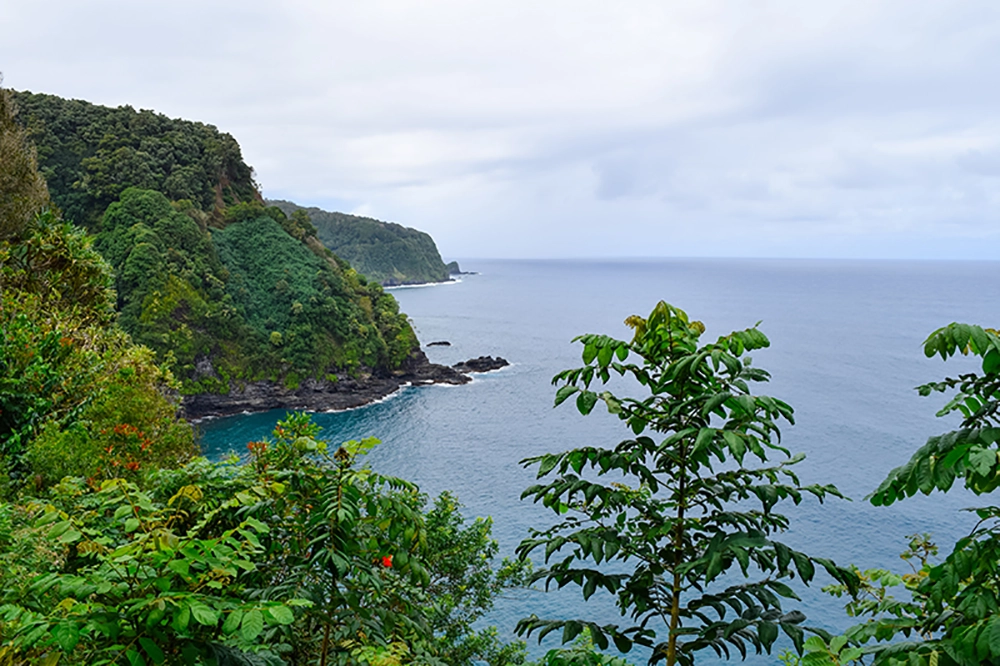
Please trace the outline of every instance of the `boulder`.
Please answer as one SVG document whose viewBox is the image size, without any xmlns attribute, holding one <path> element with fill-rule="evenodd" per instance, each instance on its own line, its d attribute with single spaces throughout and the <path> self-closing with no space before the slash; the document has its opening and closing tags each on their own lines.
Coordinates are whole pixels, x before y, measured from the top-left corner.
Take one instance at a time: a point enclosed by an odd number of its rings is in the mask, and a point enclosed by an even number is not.
<svg viewBox="0 0 1000 666">
<path fill-rule="evenodd" d="M 452 366 L 456 370 L 463 373 L 481 373 L 499 369 L 509 365 L 509 362 L 501 357 L 483 356 L 458 363 Z"/>
</svg>

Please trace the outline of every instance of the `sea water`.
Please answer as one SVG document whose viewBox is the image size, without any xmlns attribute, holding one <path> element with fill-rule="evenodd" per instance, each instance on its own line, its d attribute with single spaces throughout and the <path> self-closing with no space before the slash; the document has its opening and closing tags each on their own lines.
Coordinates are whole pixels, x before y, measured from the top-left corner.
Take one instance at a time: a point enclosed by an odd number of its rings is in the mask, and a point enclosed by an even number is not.
<svg viewBox="0 0 1000 666">
<path fill-rule="evenodd" d="M 660 260 L 614 261 L 461 261 L 462 266 L 479 272 L 455 283 L 393 291 L 423 342 L 446 340 L 452 345 L 425 348 L 431 361 L 448 364 L 482 355 L 504 356 L 512 366 L 479 376 L 469 385 L 405 388 L 382 402 L 351 411 L 314 415 L 332 442 L 375 436 L 383 442 L 367 458 L 374 469 L 414 481 L 427 493 L 456 492 L 469 516 L 491 516 L 502 553 L 509 556 L 531 528 L 553 523 L 552 513 L 519 497 L 535 476 L 518 462 L 527 457 L 584 445 L 612 446 L 629 435 L 619 420 L 599 407 L 588 417 L 580 416 L 571 402 L 553 410 L 552 376 L 562 369 L 579 366 L 581 346 L 571 338 L 589 331 L 629 339 L 623 320 L 630 314 L 646 315 L 661 298 L 706 324 L 706 340 L 759 322 L 772 347 L 753 353 L 754 363 L 772 373 L 773 380 L 755 391 L 784 399 L 796 409 L 796 425 L 783 428 L 783 445 L 808 456 L 797 468 L 803 483 L 832 483 L 852 499 L 779 506 L 792 518 L 792 529 L 782 538 L 793 547 L 846 564 L 907 570 L 897 555 L 907 547 L 907 535 L 929 531 L 942 546 L 952 543 L 973 525 L 972 517 L 961 509 L 983 502 L 961 490 L 918 497 L 887 507 L 874 508 L 864 500 L 893 467 L 903 464 L 927 437 L 956 427 L 956 421 L 933 416 L 944 400 L 940 394 L 921 399 L 912 387 L 977 367 L 972 359 L 925 359 L 921 343 L 932 330 L 953 321 L 997 326 L 1000 297 L 999 262 L 905 262 L 785 260 Z M 549 618 L 579 617 L 627 625 L 600 593 L 586 603 L 573 586 L 556 593 L 519 591 L 500 601 L 488 620 L 509 637 L 518 619 L 532 613 Z M 267 435 L 283 411 L 208 420 L 199 425 L 205 453 L 217 457 Z M 818 591 L 831 580 L 820 574 L 811 588 L 797 587 L 810 623 L 836 631 L 851 625 L 839 601 Z M 750 657 L 750 664 L 777 663 L 776 657 Z M 533 655 L 559 643 L 554 639 L 533 647 Z M 644 664 L 645 656 L 633 651 L 631 661 Z M 717 663 L 708 653 L 698 663 Z"/>
</svg>

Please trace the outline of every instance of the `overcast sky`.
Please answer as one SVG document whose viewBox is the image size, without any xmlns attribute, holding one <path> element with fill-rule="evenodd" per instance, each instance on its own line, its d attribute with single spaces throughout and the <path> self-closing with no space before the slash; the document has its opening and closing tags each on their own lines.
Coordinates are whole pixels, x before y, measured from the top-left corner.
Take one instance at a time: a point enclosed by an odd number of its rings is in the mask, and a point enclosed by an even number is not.
<svg viewBox="0 0 1000 666">
<path fill-rule="evenodd" d="M 265 196 L 401 222 L 432 233 L 446 257 L 803 256 L 997 259 L 1000 235 L 1000 2 L 898 1 L 775 2 L 522 0 L 474 1 L 293 1 L 1 0 L 0 5 L 0 68 L 6 87 L 139 108 L 214 124 L 237 138 Z"/>
</svg>

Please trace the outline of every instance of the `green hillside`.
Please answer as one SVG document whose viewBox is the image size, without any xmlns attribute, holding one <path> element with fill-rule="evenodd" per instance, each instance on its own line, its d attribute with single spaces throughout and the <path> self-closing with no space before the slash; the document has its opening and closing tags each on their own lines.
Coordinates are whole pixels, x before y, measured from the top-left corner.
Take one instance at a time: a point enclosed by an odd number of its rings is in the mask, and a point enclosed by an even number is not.
<svg viewBox="0 0 1000 666">
<path fill-rule="evenodd" d="M 173 201 L 187 200 L 201 210 L 211 212 L 239 202 L 261 200 L 249 166 L 243 161 L 239 145 L 232 136 L 204 123 L 169 118 L 149 110 L 136 111 L 130 105 L 113 108 L 45 94 L 14 92 L 13 97 L 18 109 L 17 119 L 27 130 L 37 149 L 39 165 L 53 199 L 68 220 L 93 229 L 106 208 L 127 188 L 133 186 L 159 191 Z"/>
<path fill-rule="evenodd" d="M 265 208 L 236 140 L 212 126 L 125 107 L 110 108 L 48 95 L 17 93 L 18 121 L 37 145 L 39 166 L 48 183 L 49 192 L 65 218 L 82 225 L 95 234 L 94 246 L 113 268 L 120 324 L 136 341 L 153 349 L 159 362 L 167 364 L 181 381 L 183 393 L 227 392 L 232 384 L 267 378 L 293 388 L 304 377 L 320 378 L 396 369 L 418 343 L 394 299 L 325 249 L 302 213 L 291 220 L 278 207 Z"/>
<path fill-rule="evenodd" d="M 387 286 L 394 285 L 445 281 L 449 279 L 449 270 L 443 262 L 433 239 L 429 234 L 397 224 L 336 212 L 327 212 L 315 207 L 303 208 L 291 202 L 277 200 L 268 202 L 290 216 L 298 210 L 305 211 L 323 244 L 369 278 Z"/>
</svg>

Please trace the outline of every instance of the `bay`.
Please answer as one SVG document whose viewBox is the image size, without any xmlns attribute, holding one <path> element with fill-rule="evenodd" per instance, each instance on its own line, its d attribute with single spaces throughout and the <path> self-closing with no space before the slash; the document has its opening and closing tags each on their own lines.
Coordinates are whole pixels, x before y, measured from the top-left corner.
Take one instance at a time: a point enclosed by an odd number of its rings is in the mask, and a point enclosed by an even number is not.
<svg viewBox="0 0 1000 666">
<path fill-rule="evenodd" d="M 897 555 L 906 548 L 907 535 L 929 531 L 941 545 L 953 543 L 974 521 L 960 509 L 977 504 L 977 499 L 961 491 L 915 498 L 884 509 L 871 506 L 862 498 L 930 436 L 955 427 L 955 421 L 933 417 L 943 399 L 918 397 L 913 386 L 976 367 L 971 359 L 925 359 L 921 343 L 930 331 L 955 320 L 996 326 L 999 262 L 952 262 L 759 260 L 502 261 L 465 259 L 460 265 L 479 272 L 452 284 L 392 290 L 423 341 L 448 340 L 452 346 L 425 348 L 431 361 L 449 364 L 484 354 L 505 356 L 513 365 L 460 387 L 431 386 L 405 389 L 379 403 L 352 411 L 315 415 L 325 437 L 334 442 L 373 436 L 383 441 L 368 457 L 373 468 L 409 479 L 432 495 L 448 489 L 458 494 L 468 516 L 492 516 L 501 551 L 509 556 L 531 527 L 542 527 L 553 520 L 548 512 L 518 498 L 535 476 L 517 462 L 526 457 L 587 444 L 611 445 L 628 436 L 618 420 L 605 412 L 583 417 L 569 404 L 553 410 L 551 377 L 561 369 L 580 365 L 580 347 L 569 340 L 586 331 L 629 338 L 623 319 L 630 314 L 646 315 L 658 300 L 667 300 L 706 324 L 709 338 L 758 323 L 773 345 L 754 355 L 754 363 L 772 372 L 772 383 L 757 390 L 787 400 L 796 409 L 796 425 L 784 429 L 784 445 L 808 455 L 798 469 L 803 482 L 833 483 L 854 500 L 786 507 L 793 523 L 785 541 L 808 552 L 864 567 L 906 568 Z M 488 619 L 508 635 L 518 619 L 532 612 L 544 617 L 589 617 L 601 622 L 621 622 L 608 599 L 584 602 L 576 589 L 554 593 L 519 591 L 502 600 Z M 244 451 L 247 442 L 266 437 L 283 411 L 210 420 L 199 425 L 203 449 L 209 457 Z M 800 592 L 810 622 L 836 631 L 849 625 L 839 602 L 818 591 L 824 580 Z M 750 664 L 777 663 L 775 657 L 748 658 Z M 534 654 L 559 642 L 554 640 L 532 649 Z M 632 661 L 643 664 L 645 656 L 632 653 Z"/>
</svg>

